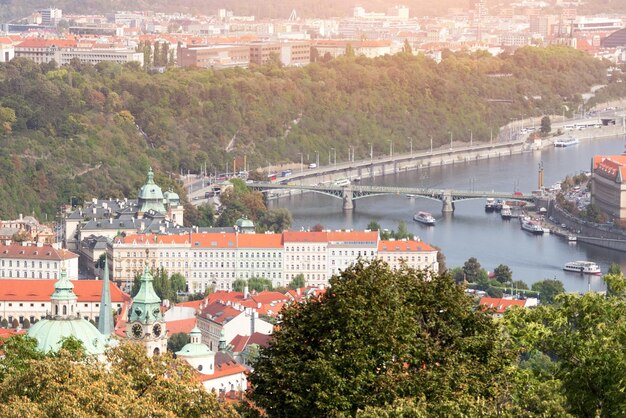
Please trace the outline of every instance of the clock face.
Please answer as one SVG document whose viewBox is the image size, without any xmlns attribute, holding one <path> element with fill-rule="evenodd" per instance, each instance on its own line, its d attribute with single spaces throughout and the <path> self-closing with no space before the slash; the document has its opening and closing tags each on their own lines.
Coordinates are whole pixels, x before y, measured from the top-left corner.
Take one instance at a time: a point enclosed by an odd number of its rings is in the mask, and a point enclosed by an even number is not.
<svg viewBox="0 0 626 418">
<path fill-rule="evenodd" d="M 155 324 L 152 331 L 154 336 L 157 337 L 159 337 L 160 336 L 162 331 L 161 326 L 160 324 Z"/>
<path fill-rule="evenodd" d="M 131 327 L 132 335 L 136 338 L 141 338 L 143 335 L 143 328 L 141 325 L 141 324 L 136 323 Z"/>
</svg>

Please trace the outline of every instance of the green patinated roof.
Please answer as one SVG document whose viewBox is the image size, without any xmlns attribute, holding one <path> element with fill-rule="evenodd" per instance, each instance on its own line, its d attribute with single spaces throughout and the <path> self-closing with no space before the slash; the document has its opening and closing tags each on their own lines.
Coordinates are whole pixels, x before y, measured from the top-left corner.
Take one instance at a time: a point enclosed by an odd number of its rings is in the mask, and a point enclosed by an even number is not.
<svg viewBox="0 0 626 418">
<path fill-rule="evenodd" d="M 166 212 L 163 204 L 164 198 L 162 190 L 154 181 L 154 174 L 151 167 L 148 172 L 148 179 L 146 184 L 141 187 L 138 197 L 139 211 L 146 212 L 152 209 L 161 213 Z"/>
<path fill-rule="evenodd" d="M 206 344 L 199 343 L 195 343 L 192 341 L 200 341 L 200 336 L 201 332 L 196 325 L 190 334 L 192 342 L 187 344 L 179 351 L 175 353 L 177 356 L 192 357 L 204 357 L 209 356 L 214 354 L 209 348 Z"/>
<path fill-rule="evenodd" d="M 254 224 L 252 220 L 245 218 L 241 218 L 236 221 L 236 226 L 240 228 L 254 228 Z"/>
<path fill-rule="evenodd" d="M 153 278 L 148 269 L 148 265 L 146 264 L 140 280 L 141 284 L 140 289 L 134 297 L 130 313 L 130 321 L 139 321 L 145 323 L 151 323 L 161 319 L 162 315 L 160 309 L 161 300 L 156 293 L 153 286 Z"/>
<path fill-rule="evenodd" d="M 39 350 L 45 353 L 58 351 L 64 338 L 72 336 L 81 341 L 87 353 L 92 355 L 101 354 L 105 351 L 107 344 L 107 339 L 89 322 L 81 318 L 75 318 L 73 319 L 51 319 L 41 320 L 32 325 L 27 335 L 37 340 L 37 345 Z"/>
<path fill-rule="evenodd" d="M 68 278 L 66 270 L 63 268 L 60 275 L 59 280 L 55 283 L 54 287 L 55 289 L 51 297 L 51 300 L 56 300 L 60 301 L 67 300 L 76 300 L 77 298 L 73 290 L 74 286 Z"/>
</svg>

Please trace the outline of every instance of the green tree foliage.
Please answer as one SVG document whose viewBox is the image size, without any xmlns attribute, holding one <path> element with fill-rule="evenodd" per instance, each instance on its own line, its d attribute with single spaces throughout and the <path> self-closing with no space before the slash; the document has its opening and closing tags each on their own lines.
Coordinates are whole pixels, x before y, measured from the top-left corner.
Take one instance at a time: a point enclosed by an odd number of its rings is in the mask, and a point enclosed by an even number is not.
<svg viewBox="0 0 626 418">
<path fill-rule="evenodd" d="M 407 38 L 406 40 L 405 38 L 402 50 L 403 53 L 411 54 L 413 53 L 412 48 Z"/>
<path fill-rule="evenodd" d="M 512 272 L 510 268 L 506 265 L 501 264 L 493 270 L 495 271 L 494 272 L 495 278 L 498 282 L 503 283 L 508 283 L 512 281 Z"/>
<path fill-rule="evenodd" d="M 249 292 L 255 291 L 258 292 L 270 290 L 273 290 L 272 280 L 260 277 L 253 277 L 249 279 L 238 279 L 233 282 L 233 290 L 239 292 L 243 292 L 247 283 Z"/>
<path fill-rule="evenodd" d="M 11 337 L 6 343 L 13 347 L 17 344 L 24 346 L 16 351 L 26 355 L 20 356 L 22 364 L 19 368 L 12 365 L 5 369 L 0 382 L 0 417 L 50 417 L 131 416 L 224 417 L 234 417 L 238 415 L 228 408 L 219 404 L 214 394 L 209 394 L 193 376 L 193 370 L 186 363 L 174 359 L 168 354 L 148 358 L 143 347 L 139 344 L 125 343 L 107 353 L 108 361 L 107 365 L 68 349 L 73 343 L 69 343 L 55 355 L 47 356 L 24 353 L 24 349 L 35 344 L 29 339 L 20 339 L 15 345 L 9 341 L 16 337 Z M 6 358 L 1 363 L 6 366 Z"/>
<path fill-rule="evenodd" d="M 550 303 L 554 302 L 556 296 L 565 292 L 563 284 L 560 280 L 554 279 L 546 279 L 541 281 L 533 283 L 531 287 L 533 291 L 539 292 L 539 296 L 542 302 L 546 303 Z"/>
<path fill-rule="evenodd" d="M 190 338 L 188 334 L 183 332 L 179 332 L 169 336 L 167 343 L 167 351 L 171 353 L 175 353 L 181 350 L 184 346 L 190 342 Z"/>
<path fill-rule="evenodd" d="M 626 353 L 623 349 L 623 336 L 626 329 L 626 300 L 621 297 L 606 298 L 599 294 L 589 293 L 582 296 L 568 294 L 560 297 L 556 304 L 532 309 L 512 309 L 505 316 L 506 332 L 523 360 L 536 350 L 544 354 L 542 372 L 534 374 L 534 381 L 549 389 L 542 392 L 556 401 L 559 396 L 566 399 L 559 404 L 571 416 L 620 416 L 626 405 L 626 394 L 622 377 L 626 372 Z M 536 386 L 528 385 L 526 389 L 536 393 Z"/>
<path fill-rule="evenodd" d="M 541 124 L 540 131 L 543 135 L 548 135 L 551 131 L 551 121 L 549 116 L 543 116 L 541 120 Z"/>
<path fill-rule="evenodd" d="M 151 273 L 153 277 L 153 286 L 156 293 L 162 300 L 168 300 L 172 303 L 177 303 L 179 300 L 178 292 L 186 292 L 186 279 L 179 273 L 175 273 L 170 276 L 164 268 L 151 269 Z M 136 295 L 140 288 L 141 284 L 141 276 L 143 273 L 136 273 L 131 292 L 131 295 Z"/>
<path fill-rule="evenodd" d="M 474 404 L 491 402 L 495 397 L 510 358 L 508 351 L 501 343 L 495 324 L 487 313 L 474 309 L 473 301 L 446 275 L 434 275 L 430 281 L 421 272 L 406 268 L 393 273 L 385 263 L 375 261 L 370 264 L 358 263 L 331 280 L 332 290 L 316 299 L 291 305 L 282 312 L 282 324 L 273 336 L 271 346 L 262 350 L 250 378 L 252 388 L 249 395 L 252 401 L 270 417 L 307 417 L 352 415 L 368 407 L 384 407 L 397 399 L 428 400 L 425 411 L 432 415 L 441 407 L 458 399 L 465 399 Z"/>
<path fill-rule="evenodd" d="M 278 68 L 268 65 L 246 69 L 211 70 L 173 68 L 163 74 L 151 74 L 134 65 L 100 64 L 95 66 L 75 61 L 66 66 L 40 65 L 19 57 L 0 66 L 0 96 L 1 120 L 10 124 L 11 134 L 0 135 L 0 218 L 14 218 L 19 213 L 54 216 L 60 204 L 74 196 L 83 201 L 95 197 L 107 198 L 134 197 L 149 165 L 166 178 L 188 170 L 196 173 L 205 162 L 210 171 L 222 171 L 225 163 L 246 156 L 251 167 L 299 160 L 299 155 L 337 148 L 337 155 L 346 155 L 349 146 L 354 146 L 356 159 L 369 157 L 369 141 L 377 154 L 387 149 L 388 139 L 394 140 L 399 152 L 408 151 L 407 137 L 413 138 L 414 149 L 428 149 L 431 134 L 435 146 L 447 143 L 448 131 L 462 139 L 471 128 L 475 141 L 489 139 L 490 129 L 507 124 L 510 118 L 538 108 L 545 114 L 560 114 L 564 103 L 574 109 L 574 101 L 592 85 L 606 83 L 605 64 L 576 50 L 557 46 L 545 48 L 522 48 L 500 57 L 462 52 L 446 54 L 440 64 L 423 56 L 400 54 L 373 59 L 362 57 L 334 59 L 300 68 Z M 230 226 L 240 213 L 258 212 L 254 197 L 227 210 L 221 223 Z M 186 205 L 186 221 L 195 222 L 199 213 Z M 496 106 L 486 99 L 504 98 L 514 101 L 506 106 Z M 152 60 L 163 60 L 164 44 L 155 48 Z M 149 68 L 152 45 L 141 45 Z M 174 190 L 185 201 L 186 191 L 177 183 Z M 511 74 L 511 77 L 491 77 L 495 74 Z M 541 101 L 526 98 L 541 95 Z"/>
<path fill-rule="evenodd" d="M 367 229 L 373 231 L 380 231 L 381 229 L 381 227 L 379 223 L 373 220 L 369 222 L 366 228 Z"/>
<path fill-rule="evenodd" d="M 288 288 L 293 290 L 305 287 L 306 284 L 304 274 L 297 274 L 291 281 L 288 286 Z"/>
<path fill-rule="evenodd" d="M 196 225 L 200 227 L 210 227 L 214 225 L 215 219 L 215 211 L 213 205 L 205 203 L 200 205 L 197 207 L 199 216 L 197 221 Z"/>
<path fill-rule="evenodd" d="M 463 272 L 466 280 L 471 282 L 476 281 L 479 279 L 483 270 L 478 260 L 474 257 L 470 257 L 463 265 Z"/>
<path fill-rule="evenodd" d="M 293 218 L 289 210 L 284 208 L 277 208 L 275 209 L 271 209 L 262 214 L 257 225 L 257 231 L 260 232 L 271 231 L 277 233 L 283 232 L 285 230 L 289 229 L 293 221 Z"/>
</svg>

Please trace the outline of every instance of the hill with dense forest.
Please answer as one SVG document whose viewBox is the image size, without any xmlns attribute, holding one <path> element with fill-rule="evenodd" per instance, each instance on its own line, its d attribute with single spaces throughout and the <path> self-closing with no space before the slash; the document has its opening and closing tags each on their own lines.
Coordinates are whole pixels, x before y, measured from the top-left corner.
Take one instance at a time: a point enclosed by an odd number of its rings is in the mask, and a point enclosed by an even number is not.
<svg viewBox="0 0 626 418">
<path fill-rule="evenodd" d="M 39 65 L 21 58 L 0 66 L 0 200 L 1 219 L 24 213 L 55 215 L 60 203 L 76 198 L 135 196 L 150 164 L 162 176 L 156 180 L 166 187 L 177 187 L 173 178 L 181 171 L 197 172 L 204 163 L 209 171 L 222 172 L 235 157 L 241 161 L 245 155 L 252 168 L 280 162 L 299 161 L 301 153 L 312 162 L 317 150 L 323 158 L 334 147 L 340 160 L 354 146 L 357 159 L 369 156 L 369 143 L 373 144 L 375 155 L 387 152 L 391 139 L 397 152 L 408 151 L 410 137 L 415 149 L 428 147 L 431 134 L 435 145 L 447 143 L 451 131 L 456 140 L 468 139 L 470 129 L 476 140 L 488 140 L 491 131 L 522 115 L 562 112 L 564 102 L 573 110 L 580 102 L 580 95 L 592 85 L 606 82 L 604 64 L 577 51 L 561 47 L 519 49 L 515 54 L 493 57 L 487 54 L 446 54 L 440 64 L 426 57 L 403 54 L 378 58 L 348 57 L 298 68 L 283 68 L 277 65 L 232 70 L 173 69 L 163 74 L 148 74 L 136 65 L 119 66 L 114 64 L 87 65 L 76 62 L 71 66 Z M 492 102 L 488 99 L 508 99 L 510 103 Z"/>
</svg>

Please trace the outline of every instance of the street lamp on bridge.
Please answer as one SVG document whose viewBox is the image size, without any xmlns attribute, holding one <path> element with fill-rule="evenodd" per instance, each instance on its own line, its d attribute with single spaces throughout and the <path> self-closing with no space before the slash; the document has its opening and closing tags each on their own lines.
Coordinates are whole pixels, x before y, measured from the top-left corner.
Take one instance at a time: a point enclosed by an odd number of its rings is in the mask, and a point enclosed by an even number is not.
<svg viewBox="0 0 626 418">
<path fill-rule="evenodd" d="M 450 130 L 449 135 L 450 133 L 450 149 L 454 148 L 453 147 L 453 134 Z"/>
<path fill-rule="evenodd" d="M 412 157 L 412 147 L 413 149 L 412 142 L 412 137 L 408 137 L 408 138 L 410 142 L 410 154 Z"/>
</svg>

